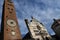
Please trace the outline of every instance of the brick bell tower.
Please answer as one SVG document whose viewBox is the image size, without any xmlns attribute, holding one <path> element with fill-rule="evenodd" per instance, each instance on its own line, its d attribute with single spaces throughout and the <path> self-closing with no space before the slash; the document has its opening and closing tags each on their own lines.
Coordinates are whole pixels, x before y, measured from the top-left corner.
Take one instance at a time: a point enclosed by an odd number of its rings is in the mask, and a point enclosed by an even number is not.
<svg viewBox="0 0 60 40">
<path fill-rule="evenodd" d="M 18 22 L 17 21 L 16 14 L 13 2 L 11 1 L 13 0 L 4 0 L 3 8 L 2 15 L 1 30 L 2 37 L 1 35 L 2 39 L 3 40 L 22 40 L 20 31 L 19 30 Z"/>
</svg>

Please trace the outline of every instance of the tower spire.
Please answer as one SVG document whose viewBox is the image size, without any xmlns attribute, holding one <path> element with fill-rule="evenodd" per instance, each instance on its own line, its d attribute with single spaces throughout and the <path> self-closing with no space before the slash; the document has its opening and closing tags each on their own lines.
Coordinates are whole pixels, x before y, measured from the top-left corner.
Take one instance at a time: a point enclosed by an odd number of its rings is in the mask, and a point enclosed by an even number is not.
<svg viewBox="0 0 60 40">
<path fill-rule="evenodd" d="M 2 34 L 2 40 L 21 40 L 22 38 L 21 39 L 21 34 L 19 30 L 18 21 L 17 23 L 16 13 L 14 8 L 14 4 L 13 4 L 12 0 L 4 0 L 3 10 L 2 15 L 1 30 Z"/>
</svg>

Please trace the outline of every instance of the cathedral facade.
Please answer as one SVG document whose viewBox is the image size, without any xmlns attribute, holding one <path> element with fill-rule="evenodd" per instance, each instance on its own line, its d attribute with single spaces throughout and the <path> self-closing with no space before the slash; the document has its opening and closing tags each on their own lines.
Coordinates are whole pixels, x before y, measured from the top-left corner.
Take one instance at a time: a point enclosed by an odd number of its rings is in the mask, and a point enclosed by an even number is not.
<svg viewBox="0 0 60 40">
<path fill-rule="evenodd" d="M 42 23 L 37 20 L 36 19 L 32 17 L 32 19 L 29 23 L 27 19 L 25 19 L 26 24 L 30 34 L 31 38 L 35 40 L 51 40 L 52 39 L 47 30 Z"/>
</svg>

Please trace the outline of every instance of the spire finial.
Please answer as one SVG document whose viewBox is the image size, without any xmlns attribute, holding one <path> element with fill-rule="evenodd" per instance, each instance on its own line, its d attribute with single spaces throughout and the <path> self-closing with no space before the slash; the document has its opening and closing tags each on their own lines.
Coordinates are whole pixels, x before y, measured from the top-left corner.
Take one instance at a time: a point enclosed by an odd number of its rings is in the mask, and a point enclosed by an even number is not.
<svg viewBox="0 0 60 40">
<path fill-rule="evenodd" d="M 52 19 L 55 21 L 56 21 L 56 19 Z"/>
<path fill-rule="evenodd" d="M 33 19 L 33 16 L 30 17 Z"/>
</svg>

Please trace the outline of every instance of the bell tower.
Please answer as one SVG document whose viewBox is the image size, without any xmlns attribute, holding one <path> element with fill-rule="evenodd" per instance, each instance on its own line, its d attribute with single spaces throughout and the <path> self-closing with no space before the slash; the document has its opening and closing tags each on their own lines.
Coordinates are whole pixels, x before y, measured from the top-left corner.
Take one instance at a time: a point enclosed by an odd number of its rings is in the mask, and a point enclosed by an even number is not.
<svg viewBox="0 0 60 40">
<path fill-rule="evenodd" d="M 19 30 L 18 22 L 17 21 L 16 14 L 13 2 L 11 1 L 13 0 L 4 0 L 3 8 L 2 15 L 1 30 L 2 36 L 2 40 L 22 40 L 20 31 Z"/>
<path fill-rule="evenodd" d="M 60 40 L 60 19 L 54 19 L 54 21 L 51 27 L 56 34 L 58 38 L 59 37 Z"/>
</svg>

